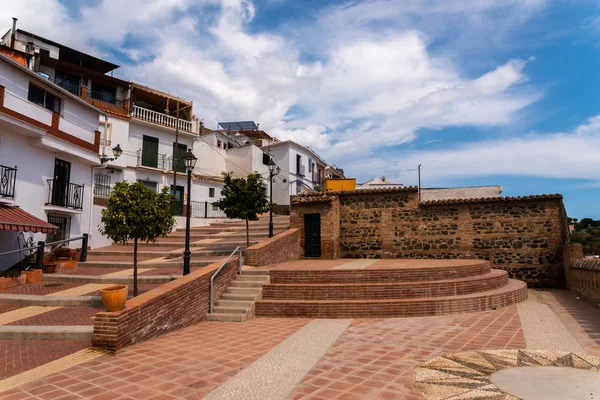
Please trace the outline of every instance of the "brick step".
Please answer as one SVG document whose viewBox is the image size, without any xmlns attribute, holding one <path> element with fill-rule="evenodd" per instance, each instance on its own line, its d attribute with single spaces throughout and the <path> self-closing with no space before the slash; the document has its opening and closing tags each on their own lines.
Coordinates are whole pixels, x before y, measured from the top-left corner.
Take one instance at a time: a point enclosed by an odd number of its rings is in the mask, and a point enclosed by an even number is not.
<svg viewBox="0 0 600 400">
<path fill-rule="evenodd" d="M 77 275 L 55 274 L 44 274 L 43 279 L 44 282 L 79 282 L 88 283 L 111 284 L 133 284 L 133 276 L 117 276 Z M 145 276 L 138 275 L 138 283 L 143 284 L 160 284 L 167 283 L 180 277 L 181 276 L 169 275 Z"/>
<path fill-rule="evenodd" d="M 427 267 L 407 267 L 351 270 L 347 269 L 315 270 L 305 270 L 295 269 L 291 270 L 275 269 L 270 271 L 271 283 L 276 284 L 299 284 L 360 283 L 403 282 L 435 281 L 462 278 L 479 275 L 487 274 L 492 270 L 489 261 L 475 260 L 465 260 L 465 264 L 459 265 Z"/>
<path fill-rule="evenodd" d="M 265 282 L 261 281 L 248 281 L 232 280 L 229 287 L 234 288 L 232 287 L 249 288 L 262 288 Z"/>
<path fill-rule="evenodd" d="M 247 307 L 243 306 L 226 306 L 220 305 L 222 306 L 214 306 L 213 309 L 214 313 L 219 313 L 240 314 L 247 314 L 250 310 L 251 312 L 251 306 Z"/>
<path fill-rule="evenodd" d="M 249 301 L 253 301 L 257 300 L 260 296 L 260 294 L 248 294 L 230 293 L 226 292 L 221 295 L 220 300 L 232 300 Z"/>
<path fill-rule="evenodd" d="M 191 233 L 208 233 L 231 232 L 246 232 L 245 226 L 241 226 L 237 227 L 233 226 L 220 226 L 216 227 L 210 226 L 212 227 L 203 227 L 191 228 Z M 249 233 L 256 232 L 268 232 L 268 226 L 249 226 Z M 274 224 L 274 230 L 284 230 L 289 229 L 290 224 Z M 183 228 L 180 232 L 180 229 L 169 234 L 169 236 L 185 236 L 185 231 Z"/>
<path fill-rule="evenodd" d="M 236 275 L 235 280 L 240 281 L 249 281 L 262 282 L 264 283 L 269 281 L 269 275 L 255 275 L 244 274 L 240 275 Z"/>
<path fill-rule="evenodd" d="M 396 299 L 452 296 L 485 291 L 503 287 L 508 283 L 508 273 L 503 270 L 493 270 L 487 274 L 464 278 L 438 281 L 379 283 L 356 284 L 352 283 L 332 284 L 265 284 L 262 292 L 263 300 L 318 300 L 365 299 L 369 300 L 382 299 Z"/>
<path fill-rule="evenodd" d="M 270 270 L 266 270 L 256 269 L 255 267 L 247 266 L 243 266 L 242 269 L 242 275 L 253 275 L 266 276 L 270 276 Z"/>
<path fill-rule="evenodd" d="M 515 304 L 527 299 L 527 285 L 523 282 L 510 279 L 507 285 L 501 288 L 473 294 L 432 298 L 375 300 L 322 300 L 318 301 L 302 300 L 257 300 L 255 304 L 255 316 L 260 317 L 289 317 L 332 318 L 392 317 L 408 317 L 442 315 L 490 310 Z"/>
<path fill-rule="evenodd" d="M 79 262 L 78 266 L 89 268 L 107 268 L 126 269 L 133 268 L 133 261 L 126 262 L 122 261 L 117 262 L 113 261 L 107 261 L 98 260 L 94 261 Z M 183 260 L 179 258 L 171 261 L 166 260 L 158 262 L 144 263 L 138 262 L 138 268 L 150 268 L 183 267 Z M 215 257 L 214 259 L 198 260 L 194 260 L 193 254 L 190 264 L 193 267 L 200 267 L 209 265 L 222 259 L 223 258 Z"/>
<path fill-rule="evenodd" d="M 230 286 L 226 288 L 226 293 L 239 294 L 241 294 L 260 295 L 261 293 L 262 288 L 258 287 L 240 287 Z"/>
<path fill-rule="evenodd" d="M 226 313 L 208 313 L 205 318 L 206 321 L 211 321 L 234 322 L 243 322 L 247 319 L 247 315 L 242 313 L 238 314 Z"/>
<path fill-rule="evenodd" d="M 215 302 L 215 306 L 235 307 L 239 307 L 250 308 L 254 305 L 254 301 L 233 300 L 228 300 L 220 299 Z"/>
<path fill-rule="evenodd" d="M 58 340 L 81 341 L 91 341 L 93 334 L 93 326 L 44 326 L 2 325 L 0 328 L 0 339 L 35 340 Z"/>
<path fill-rule="evenodd" d="M 61 306 L 76 307 L 78 306 L 93 307 L 101 306 L 103 304 L 100 296 L 56 296 L 36 295 L 14 294 L 0 293 L 0 304 L 11 304 L 23 306 L 31 306 L 52 307 Z"/>
</svg>

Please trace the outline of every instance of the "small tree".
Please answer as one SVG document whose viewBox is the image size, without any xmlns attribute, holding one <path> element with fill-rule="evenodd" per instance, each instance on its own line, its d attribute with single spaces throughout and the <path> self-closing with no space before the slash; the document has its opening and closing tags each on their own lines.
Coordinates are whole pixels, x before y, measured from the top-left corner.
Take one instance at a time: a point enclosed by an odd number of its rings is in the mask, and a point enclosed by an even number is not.
<svg viewBox="0 0 600 400">
<path fill-rule="evenodd" d="M 134 296 L 138 296 L 137 262 L 138 240 L 149 242 L 167 234 L 172 230 L 175 224 L 175 220 L 171 212 L 171 204 L 173 196 L 167 187 L 163 188 L 162 192 L 156 193 L 149 189 L 142 182 L 132 183 L 124 181 L 116 183 L 108 201 L 106 209 L 102 210 L 99 232 L 116 242 L 125 244 L 130 240 L 134 240 Z"/>
<path fill-rule="evenodd" d="M 245 178 L 232 178 L 230 174 L 223 174 L 224 178 L 224 186 L 221 192 L 222 199 L 212 204 L 224 212 L 228 218 L 236 218 L 245 220 L 246 224 L 246 232 L 247 246 L 250 246 L 249 235 L 249 221 L 253 221 L 258 220 L 258 214 L 261 214 L 269 210 L 269 203 L 267 197 L 263 180 L 260 174 L 256 173 L 251 173 Z"/>
</svg>

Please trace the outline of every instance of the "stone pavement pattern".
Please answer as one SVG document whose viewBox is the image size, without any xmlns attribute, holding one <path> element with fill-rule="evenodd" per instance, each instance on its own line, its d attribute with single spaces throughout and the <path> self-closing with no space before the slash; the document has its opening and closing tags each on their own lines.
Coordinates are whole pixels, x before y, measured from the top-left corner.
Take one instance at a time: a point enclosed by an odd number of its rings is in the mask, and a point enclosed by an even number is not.
<svg viewBox="0 0 600 400">
<path fill-rule="evenodd" d="M 114 355 L 101 355 L 93 360 L 68 369 L 59 369 L 55 373 L 13 388 L 3 387 L 0 380 L 0 399 L 84 398 L 99 399 L 197 399 L 207 395 L 217 397 L 220 388 L 240 380 L 260 364 L 269 360 L 268 354 L 288 340 L 301 340 L 311 319 L 281 319 L 257 318 L 240 323 L 205 322 L 132 346 Z M 527 314 L 520 315 L 518 305 L 492 311 L 436 317 L 369 319 L 354 319 L 297 386 L 289 387 L 291 399 L 422 399 L 422 395 L 413 387 L 413 373 L 419 364 L 443 355 L 472 350 L 514 350 L 526 348 L 528 342 L 535 343 L 535 335 L 528 338 L 521 324 Z M 600 311 L 587 308 L 587 304 L 570 297 L 567 291 L 532 291 L 539 302 L 548 307 L 587 354 L 599 353 L 600 348 L 591 337 L 598 333 L 586 319 L 600 318 Z M 288 353 L 270 360 L 275 364 Z M 569 307 L 575 317 L 571 316 L 565 307 Z"/>
</svg>

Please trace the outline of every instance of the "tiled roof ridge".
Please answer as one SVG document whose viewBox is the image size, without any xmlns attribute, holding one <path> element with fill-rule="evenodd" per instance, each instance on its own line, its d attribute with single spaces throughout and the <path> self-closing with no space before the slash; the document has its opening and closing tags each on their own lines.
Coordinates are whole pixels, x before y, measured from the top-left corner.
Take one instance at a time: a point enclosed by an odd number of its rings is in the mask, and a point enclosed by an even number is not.
<svg viewBox="0 0 600 400">
<path fill-rule="evenodd" d="M 515 197 L 507 196 L 473 198 L 457 199 L 450 199 L 434 200 L 422 201 L 419 205 L 427 205 L 450 204 L 470 203 L 485 202 L 499 202 L 518 201 L 531 200 L 554 199 L 561 199 L 563 198 L 562 194 L 557 193 L 555 194 L 545 194 L 537 195 L 519 196 Z"/>
</svg>

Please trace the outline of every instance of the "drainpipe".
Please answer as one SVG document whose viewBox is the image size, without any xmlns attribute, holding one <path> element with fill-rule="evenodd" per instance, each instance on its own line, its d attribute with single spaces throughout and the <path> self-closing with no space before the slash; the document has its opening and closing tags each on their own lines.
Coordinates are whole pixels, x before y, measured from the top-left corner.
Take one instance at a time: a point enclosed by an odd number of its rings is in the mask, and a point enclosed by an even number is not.
<svg viewBox="0 0 600 400">
<path fill-rule="evenodd" d="M 88 235 L 90 235 L 90 239 L 93 235 L 92 232 L 93 210 L 93 201 L 94 197 L 93 192 L 95 185 L 95 171 L 98 170 L 107 168 L 107 164 L 103 164 L 100 166 L 92 167 L 91 176 L 91 187 L 89 211 L 88 230 Z M 102 156 L 105 156 L 107 134 L 108 124 L 108 115 L 104 114 L 105 124 L 104 122 L 103 145 L 102 152 Z"/>
<path fill-rule="evenodd" d="M 16 26 L 18 19 L 14 17 L 12 18 L 13 22 L 12 23 L 11 36 L 10 41 L 11 39 L 10 46 L 13 50 L 15 47 L 16 30 Z"/>
</svg>

